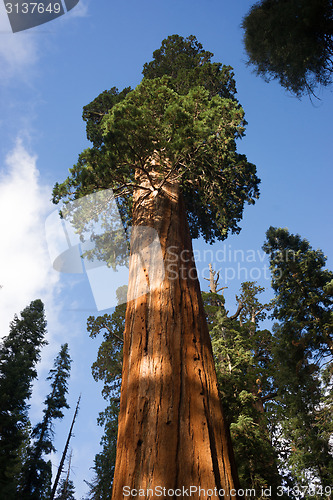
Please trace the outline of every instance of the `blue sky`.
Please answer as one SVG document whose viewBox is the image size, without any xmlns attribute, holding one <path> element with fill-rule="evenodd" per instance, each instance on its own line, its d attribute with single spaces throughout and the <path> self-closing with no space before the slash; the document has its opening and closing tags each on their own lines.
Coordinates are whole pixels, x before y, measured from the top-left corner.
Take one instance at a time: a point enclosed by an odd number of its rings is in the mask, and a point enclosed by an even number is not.
<svg viewBox="0 0 333 500">
<path fill-rule="evenodd" d="M 267 288 L 270 282 L 261 249 L 269 225 L 284 227 L 307 238 L 315 249 L 321 248 L 328 257 L 328 267 L 333 268 L 331 193 L 333 184 L 331 143 L 332 90 L 327 89 L 319 93 L 320 101 L 290 97 L 276 82 L 268 84 L 253 74 L 247 66 L 242 43 L 241 20 L 253 2 L 248 0 L 164 1 L 155 0 L 118 2 L 82 0 L 70 13 L 47 24 L 24 32 L 12 34 L 2 1 L 0 7 L 0 202 L 1 211 L 0 302 L 0 325 L 3 336 L 7 333 L 9 320 L 38 296 L 45 302 L 49 328 L 49 345 L 45 350 L 39 369 L 39 379 L 32 402 L 31 417 L 34 423 L 41 417 L 42 402 L 49 389 L 44 380 L 61 343 L 68 342 L 73 360 L 69 399 L 72 409 L 55 429 L 57 453 L 51 460 L 57 465 L 78 395 L 82 392 L 81 407 L 73 440 L 73 477 L 78 499 L 87 491 L 84 479 L 91 480 L 94 454 L 99 450 L 100 431 L 96 426 L 96 416 L 104 405 L 99 393 L 101 387 L 92 380 L 90 366 L 95 359 L 98 342 L 88 338 L 85 325 L 87 316 L 97 314 L 87 276 L 60 274 L 53 270 L 47 251 L 44 226 L 46 218 L 54 209 L 50 202 L 52 186 L 66 177 L 68 170 L 76 161 L 78 153 L 87 146 L 81 108 L 104 90 L 113 87 L 135 86 L 140 82 L 142 67 L 165 37 L 175 33 L 185 36 L 194 34 L 206 49 L 214 53 L 214 60 L 234 67 L 239 99 L 245 110 L 248 123 L 246 136 L 237 147 L 257 166 L 261 184 L 261 197 L 254 207 L 246 207 L 241 234 L 208 248 L 202 241 L 194 242 L 200 276 L 205 277 L 210 260 L 227 280 L 226 300 L 231 312 L 235 307 L 235 295 L 242 280 L 256 279 Z M 201 279 L 202 288 L 207 290 L 207 282 Z"/>
</svg>

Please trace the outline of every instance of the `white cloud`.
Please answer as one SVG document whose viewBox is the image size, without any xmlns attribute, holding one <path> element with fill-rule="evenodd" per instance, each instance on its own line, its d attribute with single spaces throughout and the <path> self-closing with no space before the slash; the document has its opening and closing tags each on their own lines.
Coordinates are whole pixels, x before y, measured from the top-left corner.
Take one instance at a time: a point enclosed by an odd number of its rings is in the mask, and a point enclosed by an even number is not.
<svg viewBox="0 0 333 500">
<path fill-rule="evenodd" d="M 8 17 L 6 13 L 4 3 L 0 1 L 0 61 L 1 69 L 0 84 L 6 84 L 14 78 L 19 78 L 25 80 L 29 79 L 30 72 L 32 68 L 36 63 L 38 59 L 38 52 L 37 39 L 32 32 L 12 33 Z"/>
<path fill-rule="evenodd" d="M 34 74 L 40 56 L 42 40 L 44 41 L 43 34 L 37 30 L 31 29 L 13 34 L 6 11 L 4 3 L 0 0 L 0 64 L 1 68 L 0 77 L 0 84 L 7 85 L 15 79 L 18 79 L 24 82 L 29 82 Z M 67 22 L 76 18 L 88 17 L 88 0 L 81 0 L 71 11 L 60 17 L 61 20 Z M 50 29 L 55 30 L 58 19 L 51 21 Z"/>
<path fill-rule="evenodd" d="M 47 339 L 50 343 L 43 349 L 41 361 L 37 366 L 38 378 L 33 385 L 33 392 L 30 404 L 29 416 L 33 425 L 41 421 L 45 397 L 50 391 L 50 383 L 45 380 L 62 343 L 69 342 L 70 354 L 73 360 L 72 373 L 70 381 L 68 400 L 71 405 L 71 410 L 65 412 L 64 422 L 55 422 L 55 447 L 59 450 L 57 454 L 52 456 L 52 461 L 57 467 L 74 411 L 77 395 L 83 392 L 82 407 L 75 428 L 75 435 L 79 440 L 88 433 L 90 437 L 81 445 L 73 438 L 71 445 L 78 449 L 73 457 L 74 480 L 77 494 L 80 498 L 88 489 L 83 479 L 90 480 L 93 474 L 90 468 L 93 464 L 93 459 L 99 448 L 100 437 L 102 430 L 95 425 L 98 411 L 103 409 L 104 403 L 100 394 L 100 389 L 92 379 L 90 367 L 96 356 L 98 342 L 90 339 L 86 332 L 86 315 L 95 313 L 94 308 L 82 314 L 76 311 L 65 311 L 66 306 L 71 309 L 75 300 L 79 308 L 85 305 L 86 298 L 77 296 L 78 276 L 62 279 L 63 275 L 53 269 L 48 252 L 45 230 L 45 219 L 55 209 L 49 200 L 52 188 L 42 183 L 37 166 L 37 157 L 28 151 L 22 139 L 18 139 L 14 146 L 0 166 L 0 284 L 4 285 L 0 292 L 0 337 L 8 334 L 10 321 L 34 299 L 41 298 L 45 304 L 48 327 Z"/>
<path fill-rule="evenodd" d="M 44 221 L 52 206 L 50 200 L 50 187 L 41 184 L 36 164 L 37 158 L 28 152 L 19 138 L 13 150 L 8 154 L 5 160 L 5 168 L 0 168 L 0 284 L 4 286 L 0 291 L 0 328 L 1 336 L 8 334 L 8 326 L 14 315 L 26 307 L 34 299 L 41 298 L 49 310 L 53 305 L 54 294 L 59 280 L 59 274 L 52 269 L 45 239 Z"/>
</svg>

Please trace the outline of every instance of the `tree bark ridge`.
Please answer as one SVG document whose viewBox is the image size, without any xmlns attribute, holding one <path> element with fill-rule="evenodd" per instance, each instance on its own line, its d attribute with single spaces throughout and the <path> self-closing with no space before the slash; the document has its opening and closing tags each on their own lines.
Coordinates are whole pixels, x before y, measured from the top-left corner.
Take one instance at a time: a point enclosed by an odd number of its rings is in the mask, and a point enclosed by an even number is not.
<svg viewBox="0 0 333 500">
<path fill-rule="evenodd" d="M 134 194 L 133 223 L 134 228 L 131 239 L 131 251 L 130 272 L 124 339 L 124 355 L 116 464 L 112 499 L 117 500 L 123 497 L 123 488 L 153 490 L 157 487 L 168 489 L 200 487 L 204 490 L 224 490 L 226 495 L 200 495 L 201 499 L 238 498 L 236 494 L 230 495 L 230 489 L 238 489 L 238 481 L 231 447 L 229 432 L 226 427 L 219 398 L 212 350 L 195 267 L 190 234 L 186 219 L 186 213 L 179 185 L 170 179 L 157 194 L 148 196 L 146 190 L 137 190 Z M 148 249 L 153 237 L 139 231 L 143 226 L 153 228 L 158 234 L 163 257 L 164 277 L 160 268 L 155 269 L 154 254 Z M 148 284 L 150 292 L 139 296 L 141 291 L 146 290 Z M 154 498 L 149 492 L 144 498 Z M 167 494 L 159 498 L 170 498 Z M 191 498 L 200 498 L 194 494 Z"/>
</svg>

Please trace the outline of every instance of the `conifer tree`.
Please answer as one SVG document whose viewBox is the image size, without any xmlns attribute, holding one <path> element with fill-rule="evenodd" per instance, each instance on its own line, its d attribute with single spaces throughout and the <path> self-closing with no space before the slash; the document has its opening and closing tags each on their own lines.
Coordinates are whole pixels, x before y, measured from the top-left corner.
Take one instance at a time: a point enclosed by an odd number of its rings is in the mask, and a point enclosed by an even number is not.
<svg viewBox="0 0 333 500">
<path fill-rule="evenodd" d="M 101 112 L 101 100 L 108 97 L 105 92 L 85 110 L 85 118 L 94 130 L 92 147 L 84 151 L 65 182 L 54 187 L 54 201 L 76 199 L 99 190 L 112 188 L 125 221 L 138 228 L 150 227 L 159 235 L 165 273 L 161 283 L 147 294 L 137 298 L 138 289 L 147 288 L 146 271 L 137 257 L 150 242 L 140 231 L 132 231 L 130 275 L 124 339 L 124 355 L 116 463 L 113 490 L 114 500 L 122 495 L 124 485 L 136 489 L 154 488 L 163 485 L 167 490 L 192 486 L 224 490 L 226 499 L 238 483 L 231 446 L 217 391 L 216 376 L 211 347 L 193 256 L 191 238 L 201 235 L 209 242 L 226 237 L 229 232 L 239 232 L 239 223 L 246 202 L 252 204 L 259 193 L 255 166 L 236 150 L 236 139 L 244 135 L 244 112 L 234 97 L 234 83 L 231 72 L 220 64 L 212 63 L 211 57 L 193 37 L 185 39 L 176 35 L 164 41 L 161 50 L 145 68 L 146 76 L 134 90 L 111 96 L 110 107 Z M 103 257 L 112 265 L 108 250 L 98 247 L 98 256 Z M 188 258 L 183 262 L 184 250 Z M 161 77 L 155 71 L 164 73 Z"/>
<path fill-rule="evenodd" d="M 282 86 L 299 97 L 305 94 L 313 94 L 318 85 L 326 86 L 332 83 L 333 69 L 333 9 L 332 0 L 261 0 L 253 5 L 243 22 L 245 47 L 249 58 L 249 64 L 253 65 L 257 74 L 263 76 L 266 80 L 277 79 Z"/>
<path fill-rule="evenodd" d="M 321 357 L 333 357 L 333 330 L 332 313 L 333 291 L 333 273 L 325 268 L 326 258 L 321 250 L 313 250 L 308 241 L 297 235 L 290 234 L 287 229 L 269 227 L 266 234 L 267 238 L 263 248 L 269 256 L 272 274 L 272 286 L 276 294 L 274 317 L 278 320 L 283 320 L 284 324 L 295 331 L 299 341 L 299 346 L 305 354 L 310 350 L 318 363 Z"/>
<path fill-rule="evenodd" d="M 0 489 L 4 499 L 9 500 L 17 498 L 17 485 L 22 463 L 22 459 L 26 453 L 29 432 L 28 403 L 32 390 L 32 382 L 37 376 L 36 365 L 40 358 L 40 350 L 45 343 L 46 323 L 43 304 L 41 300 L 35 300 L 21 312 L 21 317 L 15 316 L 10 325 L 10 334 L 3 340 L 0 350 Z"/>
<path fill-rule="evenodd" d="M 272 378 L 272 335 L 268 330 L 259 328 L 260 322 L 265 318 L 270 305 L 259 302 L 258 295 L 265 290 L 252 282 L 243 282 L 240 293 L 236 298 L 238 305 L 236 312 L 230 316 L 226 310 L 224 296 L 214 293 L 203 293 L 205 309 L 207 313 L 219 383 L 220 396 L 231 433 L 242 489 L 252 489 L 256 491 L 256 498 L 263 498 L 260 493 L 263 488 L 271 487 L 275 493 L 282 480 L 278 472 L 277 456 L 271 439 L 272 427 L 272 416 L 268 406 L 277 396 L 276 387 Z M 214 288 L 217 289 L 217 281 Z"/>
<path fill-rule="evenodd" d="M 267 407 L 277 394 L 276 389 L 272 384 L 272 335 L 266 330 L 260 330 L 259 325 L 270 306 L 259 302 L 257 295 L 264 290 L 253 283 L 243 283 L 239 297 L 237 310 L 233 315 L 229 315 L 224 306 L 224 296 L 219 294 L 218 275 L 211 267 L 211 277 L 217 274 L 213 287 L 214 293 L 202 293 L 211 336 L 220 389 L 220 395 L 228 425 L 232 430 L 232 438 L 236 453 L 236 458 L 240 474 L 240 486 L 245 489 L 256 488 L 258 499 L 262 487 L 272 486 L 273 490 L 282 481 L 277 471 L 277 457 L 270 438 L 270 433 L 274 415 Z M 98 357 L 92 368 L 95 381 L 100 380 L 104 382 L 103 394 L 108 403 L 106 410 L 100 414 L 99 423 L 106 427 L 101 443 L 103 447 L 100 453 L 96 455 L 94 467 L 96 476 L 90 487 L 89 499 L 94 500 L 104 500 L 109 498 L 112 487 L 115 458 L 115 437 L 119 407 L 119 395 L 122 355 L 122 337 L 125 325 L 125 305 L 117 306 L 112 315 L 88 318 L 88 331 L 93 338 L 103 332 L 104 339 L 98 351 Z"/>
<path fill-rule="evenodd" d="M 312 249 L 308 241 L 297 235 L 290 234 L 287 229 L 269 227 L 264 249 L 269 256 L 272 273 L 272 286 L 276 294 L 273 316 L 278 322 L 274 327 L 275 341 L 274 355 L 276 370 L 275 377 L 279 386 L 280 417 L 285 445 L 284 460 L 291 471 L 295 481 L 301 486 L 318 481 L 323 487 L 331 485 L 333 481 L 333 460 L 329 442 L 333 431 L 331 420 L 327 417 L 332 411 L 333 353 L 333 318 L 332 314 L 333 298 L 333 273 L 325 268 L 326 259 L 322 251 Z"/>
<path fill-rule="evenodd" d="M 50 371 L 47 380 L 51 380 L 51 392 L 44 401 L 43 420 L 35 426 L 32 432 L 32 437 L 33 443 L 30 447 L 29 457 L 24 465 L 20 488 L 20 497 L 23 500 L 46 500 L 50 497 L 51 489 L 52 466 L 50 460 L 46 460 L 45 457 L 55 450 L 53 443 L 54 432 L 53 427 L 54 419 L 63 419 L 63 408 L 70 408 L 66 400 L 66 396 L 68 389 L 68 379 L 70 375 L 70 369 L 71 361 L 68 350 L 68 343 L 62 345 L 60 351 L 55 360 L 53 368 Z"/>
<path fill-rule="evenodd" d="M 75 493 L 75 488 L 72 480 L 61 479 L 60 484 L 57 495 L 54 500 L 76 500 L 74 495 Z"/>
<path fill-rule="evenodd" d="M 112 315 L 105 314 L 103 317 L 89 317 L 87 323 L 87 329 L 92 339 L 103 332 L 103 340 L 99 348 L 97 359 L 92 366 L 93 377 L 97 381 L 101 380 L 104 384 L 102 394 L 108 404 L 105 410 L 99 414 L 98 424 L 104 427 L 104 433 L 101 442 L 102 448 L 101 452 L 96 455 L 94 462 L 95 479 L 90 486 L 90 491 L 89 498 L 97 500 L 106 500 L 111 498 L 116 454 L 116 448 L 120 394 L 121 377 L 123 354 L 123 336 L 125 325 L 125 320 L 126 304 L 117 305 Z"/>
</svg>

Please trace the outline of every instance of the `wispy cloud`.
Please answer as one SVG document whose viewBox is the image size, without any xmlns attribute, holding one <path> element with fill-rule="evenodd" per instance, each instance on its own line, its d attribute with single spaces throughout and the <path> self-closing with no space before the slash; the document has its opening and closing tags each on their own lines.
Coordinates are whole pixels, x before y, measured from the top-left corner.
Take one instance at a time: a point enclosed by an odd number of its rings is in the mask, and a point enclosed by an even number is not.
<svg viewBox="0 0 333 500">
<path fill-rule="evenodd" d="M 0 81 L 1 84 L 7 84 L 15 78 L 19 78 L 25 80 L 29 79 L 30 72 L 38 60 L 38 47 L 36 38 L 32 32 L 12 33 L 8 17 L 6 13 L 4 3 L 0 1 L 0 66 L 1 64 Z"/>
<path fill-rule="evenodd" d="M 25 82 L 29 82 L 34 74 L 37 64 L 44 49 L 42 42 L 43 38 L 40 32 L 34 28 L 17 33 L 12 33 L 10 23 L 6 12 L 4 3 L 0 0 L 0 65 L 1 69 L 0 76 L 0 85 L 7 85 L 15 79 Z M 70 11 L 58 19 L 51 21 L 48 25 L 53 32 L 56 28 L 56 26 L 60 19 L 67 23 L 75 18 L 80 18 L 87 17 L 88 11 L 89 0 L 80 0 L 80 2 Z"/>
<path fill-rule="evenodd" d="M 88 15 L 88 0 L 80 0 L 80 2 L 68 13 L 66 18 L 69 19 L 76 17 L 87 17 Z"/>
<path fill-rule="evenodd" d="M 39 172 L 36 165 L 37 160 L 36 156 L 28 152 L 21 139 L 18 139 L 13 149 L 8 154 L 0 171 L 0 284 L 4 286 L 0 291 L 0 327 L 1 335 L 8 334 L 8 325 L 15 313 L 18 313 L 34 299 L 40 298 L 45 302 L 53 303 L 53 295 L 59 281 L 59 274 L 52 269 L 45 240 L 44 221 L 52 206 L 50 200 L 50 188 L 42 184 L 39 177 Z"/>
</svg>

